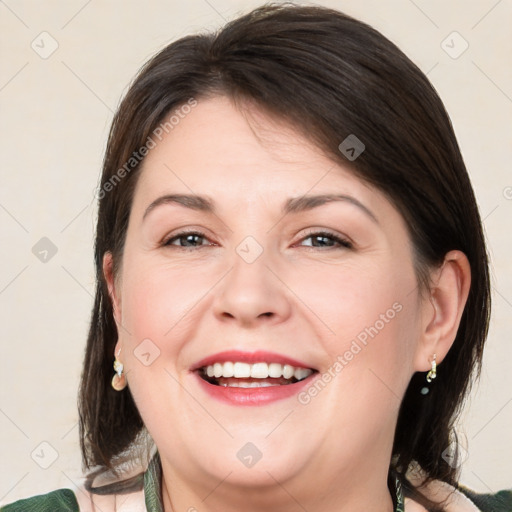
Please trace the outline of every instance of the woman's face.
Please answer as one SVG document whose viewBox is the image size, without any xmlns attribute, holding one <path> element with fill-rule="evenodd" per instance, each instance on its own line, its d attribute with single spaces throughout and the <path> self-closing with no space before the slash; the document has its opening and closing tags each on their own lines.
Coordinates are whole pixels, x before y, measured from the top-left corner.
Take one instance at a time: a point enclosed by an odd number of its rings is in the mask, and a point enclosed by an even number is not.
<svg viewBox="0 0 512 512">
<path fill-rule="evenodd" d="M 114 289 L 121 353 L 130 390 L 142 417 L 161 454 L 164 466 L 183 476 L 217 482 L 229 476 L 229 482 L 252 485 L 290 481 L 306 476 L 316 488 L 335 474 L 357 479 L 379 465 L 387 469 L 399 404 L 413 372 L 423 306 L 419 298 L 410 242 L 402 217 L 382 193 L 358 180 L 347 168 L 328 159 L 297 132 L 251 108 L 251 122 L 223 96 L 201 101 L 147 155 L 134 196 L 121 267 Z M 209 366 L 215 377 L 207 383 L 200 368 Z M 312 196 L 338 196 L 329 202 Z"/>
</svg>

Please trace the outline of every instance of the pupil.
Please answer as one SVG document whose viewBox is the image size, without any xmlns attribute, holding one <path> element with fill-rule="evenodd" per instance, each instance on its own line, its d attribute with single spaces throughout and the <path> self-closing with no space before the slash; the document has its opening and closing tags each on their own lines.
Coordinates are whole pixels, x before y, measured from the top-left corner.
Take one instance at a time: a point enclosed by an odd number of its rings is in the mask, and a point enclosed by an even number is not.
<svg viewBox="0 0 512 512">
<path fill-rule="evenodd" d="M 313 237 L 317 240 L 323 240 L 324 242 L 320 243 L 321 246 L 330 245 L 325 243 L 323 243 L 327 240 L 329 240 L 329 238 L 324 236 L 315 236 L 317 237 Z"/>
<path fill-rule="evenodd" d="M 193 240 L 195 238 L 200 238 L 200 236 L 195 234 L 188 234 L 190 235 L 186 235 L 185 240 L 186 240 L 186 244 L 184 245 L 188 245 L 189 243 L 192 245 L 194 245 Z"/>
</svg>

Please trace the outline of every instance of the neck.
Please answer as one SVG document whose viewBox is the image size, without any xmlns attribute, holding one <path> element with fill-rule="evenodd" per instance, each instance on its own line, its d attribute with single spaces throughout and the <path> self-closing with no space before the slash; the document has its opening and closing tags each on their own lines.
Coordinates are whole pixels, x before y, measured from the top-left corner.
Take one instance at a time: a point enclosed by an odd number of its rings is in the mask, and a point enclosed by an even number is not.
<svg viewBox="0 0 512 512">
<path fill-rule="evenodd" d="M 184 478 L 173 470 L 166 462 L 162 459 L 162 489 L 164 512 L 174 512 L 182 510 L 190 512 L 212 512 L 220 509 L 226 512 L 237 512 L 241 510 L 245 512 L 296 512 L 300 509 L 310 512 L 352 512 L 356 511 L 375 512 L 393 512 L 393 502 L 387 485 L 388 473 L 388 464 L 361 464 L 358 469 L 348 468 L 344 471 L 332 470 L 313 468 L 302 474 L 285 481 L 279 481 L 268 472 L 268 479 L 266 483 L 258 486 L 241 485 L 230 481 L 231 472 L 227 473 L 225 478 L 215 481 L 212 477 L 196 478 Z"/>
</svg>

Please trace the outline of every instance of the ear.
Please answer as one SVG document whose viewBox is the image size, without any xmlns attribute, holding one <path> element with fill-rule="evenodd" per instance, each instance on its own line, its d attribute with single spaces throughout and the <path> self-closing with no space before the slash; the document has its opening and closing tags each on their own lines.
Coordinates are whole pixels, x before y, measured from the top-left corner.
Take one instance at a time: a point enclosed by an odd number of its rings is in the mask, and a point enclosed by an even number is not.
<svg viewBox="0 0 512 512">
<path fill-rule="evenodd" d="M 118 291 L 116 288 L 116 282 L 113 271 L 113 257 L 111 252 L 106 252 L 103 257 L 103 273 L 107 284 L 108 290 L 109 295 L 112 303 L 113 309 L 113 313 L 115 321 L 118 327 L 118 333 L 119 331 L 119 327 L 121 324 L 122 317 L 121 310 L 121 303 Z M 116 345 L 116 352 L 118 348 Z"/>
<path fill-rule="evenodd" d="M 114 355 L 119 359 L 120 359 L 120 355 L 122 346 L 120 339 L 118 339 L 114 348 Z"/>
<path fill-rule="evenodd" d="M 414 365 L 415 371 L 427 371 L 431 369 L 432 355 L 436 353 L 436 362 L 440 363 L 444 358 L 454 342 L 470 289 L 471 277 L 471 271 L 468 259 L 464 253 L 456 249 L 447 253 L 443 263 L 434 273 L 428 298 L 424 300 L 422 308 L 420 337 L 415 356 Z"/>
</svg>

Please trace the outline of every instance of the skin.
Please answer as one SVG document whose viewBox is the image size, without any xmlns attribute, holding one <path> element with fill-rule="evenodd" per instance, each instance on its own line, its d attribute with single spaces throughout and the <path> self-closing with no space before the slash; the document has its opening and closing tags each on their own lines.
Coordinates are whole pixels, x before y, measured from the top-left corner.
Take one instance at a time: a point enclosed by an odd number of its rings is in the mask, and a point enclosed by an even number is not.
<svg viewBox="0 0 512 512">
<path fill-rule="evenodd" d="M 114 306 L 119 335 L 116 351 L 120 349 L 130 391 L 162 458 L 164 510 L 233 511 L 392 511 L 392 500 L 386 483 L 399 404 L 414 371 L 428 371 L 433 353 L 441 363 L 455 337 L 470 284 L 468 259 L 459 250 L 448 253 L 442 266 L 432 270 L 432 289 L 424 297 L 420 295 L 414 270 L 411 242 L 402 216 L 382 193 L 353 176 L 348 167 L 332 161 L 291 127 L 248 104 L 238 110 L 228 98 L 216 97 L 203 100 L 146 156 L 134 196 L 120 272 L 113 277 L 111 254 L 104 255 L 104 271 Z M 215 400 L 203 391 L 189 368 L 202 358 L 227 349 L 274 351 L 307 362 L 322 375 L 349 349 L 356 336 L 373 324 L 396 303 L 402 308 L 307 405 L 292 397 L 262 406 L 234 406 Z M 324 193 L 350 195 L 369 209 L 376 220 L 349 201 L 330 202 L 308 211 L 282 215 L 281 207 L 288 198 Z M 174 203 L 160 204 L 143 215 L 154 199 L 172 193 L 205 195 L 215 201 L 216 214 L 193 210 Z M 253 263 L 246 262 L 235 249 L 249 235 L 264 251 Z M 247 469 L 235 455 L 249 441 L 263 453 L 260 462 Z M 136 356 L 138 345 L 148 338 L 152 363 L 146 366 Z M 329 231 L 351 242 L 349 247 L 309 233 Z M 183 229 L 203 231 L 205 237 L 191 238 L 172 239 Z"/>
</svg>

